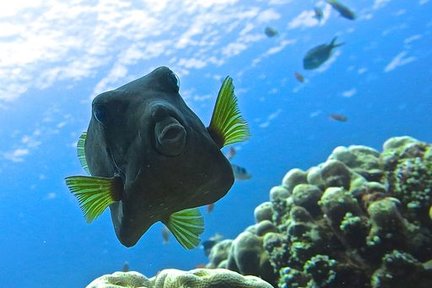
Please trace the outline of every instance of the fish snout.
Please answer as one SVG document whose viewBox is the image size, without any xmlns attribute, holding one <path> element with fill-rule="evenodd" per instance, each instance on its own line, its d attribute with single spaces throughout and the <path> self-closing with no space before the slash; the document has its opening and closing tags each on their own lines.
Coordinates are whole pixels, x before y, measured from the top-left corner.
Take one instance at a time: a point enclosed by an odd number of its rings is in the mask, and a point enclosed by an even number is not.
<svg viewBox="0 0 432 288">
<path fill-rule="evenodd" d="M 156 122 L 154 130 L 155 136 L 155 146 L 157 150 L 162 154 L 168 156 L 176 156 L 182 153 L 184 149 L 186 142 L 186 130 L 180 122 L 169 114 L 165 109 L 156 109 L 153 113 L 153 117 Z"/>
</svg>

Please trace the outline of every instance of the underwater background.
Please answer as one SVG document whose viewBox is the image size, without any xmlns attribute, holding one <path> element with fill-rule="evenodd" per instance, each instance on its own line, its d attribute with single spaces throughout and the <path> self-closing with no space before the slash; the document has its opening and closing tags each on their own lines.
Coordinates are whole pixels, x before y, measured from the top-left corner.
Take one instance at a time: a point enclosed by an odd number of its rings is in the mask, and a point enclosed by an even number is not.
<svg viewBox="0 0 432 288">
<path fill-rule="evenodd" d="M 209 262 L 201 247 L 187 252 L 172 237 L 163 244 L 161 223 L 153 226 L 132 249 L 122 246 L 116 238 L 109 213 L 105 211 L 93 224 L 87 224 L 77 202 L 64 183 L 65 176 L 83 174 L 76 153 L 76 143 L 81 132 L 86 130 L 91 114 L 91 101 L 98 94 L 138 78 L 163 65 L 169 67 L 180 77 L 180 95 L 205 124 L 209 122 L 221 80 L 229 74 L 233 79 L 242 115 L 249 123 L 252 137 L 246 142 L 234 145 L 237 152 L 233 162 L 245 168 L 253 177 L 237 181 L 226 196 L 216 203 L 212 212 L 202 207 L 205 223 L 203 241 L 218 233 L 231 240 L 254 222 L 254 208 L 269 199 L 269 190 L 280 183 L 287 171 L 293 168 L 307 169 L 324 161 L 336 146 L 365 145 L 381 151 L 383 142 L 393 136 L 408 135 L 425 142 L 432 142 L 432 0 L 343 0 L 356 14 L 356 20 L 346 19 L 324 1 L 257 0 L 147 1 L 19 1 L 0 3 L 0 151 L 1 287 L 83 287 L 101 275 L 121 270 L 126 261 L 132 269 L 151 277 L 164 268 L 192 269 Z M 329 43 L 335 36 L 342 46 L 335 48 L 329 60 L 316 70 L 304 70 L 302 62 L 306 52 L 317 45 Z M 323 16 L 319 21 L 315 16 L 314 7 L 322 8 Z M 265 28 L 271 28 L 277 35 L 266 35 Z M 296 72 L 304 76 L 304 83 L 295 77 Z"/>
</svg>

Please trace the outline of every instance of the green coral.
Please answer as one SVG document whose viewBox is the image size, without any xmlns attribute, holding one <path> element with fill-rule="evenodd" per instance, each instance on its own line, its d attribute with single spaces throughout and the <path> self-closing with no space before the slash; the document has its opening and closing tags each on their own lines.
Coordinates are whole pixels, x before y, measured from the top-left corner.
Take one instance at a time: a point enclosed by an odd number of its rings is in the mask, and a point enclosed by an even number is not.
<svg viewBox="0 0 432 288">
<path fill-rule="evenodd" d="M 257 224 L 246 230 L 262 240 L 262 249 L 255 253 L 266 253 L 269 262 L 279 278 L 268 282 L 277 283 L 279 287 L 332 288 L 346 287 L 365 288 L 432 287 L 432 204 L 432 145 L 405 136 L 392 138 L 385 142 L 381 153 L 374 149 L 364 146 L 337 147 L 328 160 L 305 171 L 298 169 L 292 169 L 285 175 L 281 186 L 272 187 L 270 200 L 257 209 L 256 216 Z M 249 270 L 256 275 L 261 272 Z"/>
<path fill-rule="evenodd" d="M 432 283 L 432 270 L 425 269 L 425 267 L 416 259 L 410 254 L 396 250 L 384 255 L 381 267 L 375 271 L 371 279 L 371 288 L 404 288 L 409 287 L 424 288 L 431 287 Z"/>
<path fill-rule="evenodd" d="M 309 286 L 324 287 L 331 284 L 335 280 L 336 276 L 336 272 L 335 270 L 337 261 L 331 258 L 326 255 L 320 255 L 318 254 L 313 257 L 304 264 L 304 271 L 312 277 L 312 283 L 309 284 Z"/>
</svg>

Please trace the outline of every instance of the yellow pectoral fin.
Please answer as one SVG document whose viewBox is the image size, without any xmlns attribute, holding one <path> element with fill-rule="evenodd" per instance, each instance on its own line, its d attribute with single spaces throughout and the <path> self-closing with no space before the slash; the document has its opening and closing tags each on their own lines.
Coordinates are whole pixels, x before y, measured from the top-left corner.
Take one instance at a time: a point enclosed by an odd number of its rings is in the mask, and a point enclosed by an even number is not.
<svg viewBox="0 0 432 288">
<path fill-rule="evenodd" d="M 77 197 L 81 208 L 88 223 L 92 222 L 96 218 L 111 204 L 120 200 L 122 186 L 121 179 L 118 177 L 109 178 L 85 176 L 72 176 L 65 178 L 66 184 L 73 195 Z"/>
<path fill-rule="evenodd" d="M 200 234 L 202 234 L 204 230 L 204 221 L 202 216 L 198 208 L 184 210 L 174 213 L 166 220 L 162 221 L 167 227 L 182 246 L 187 249 L 191 249 L 197 247 L 200 242 Z"/>
<path fill-rule="evenodd" d="M 227 76 L 223 82 L 218 95 L 208 130 L 213 139 L 220 148 L 224 146 L 246 140 L 249 136 L 249 129 L 247 123 L 243 118 L 240 113 L 237 102 L 237 99 L 234 93 L 234 87 L 232 77 Z"/>
</svg>

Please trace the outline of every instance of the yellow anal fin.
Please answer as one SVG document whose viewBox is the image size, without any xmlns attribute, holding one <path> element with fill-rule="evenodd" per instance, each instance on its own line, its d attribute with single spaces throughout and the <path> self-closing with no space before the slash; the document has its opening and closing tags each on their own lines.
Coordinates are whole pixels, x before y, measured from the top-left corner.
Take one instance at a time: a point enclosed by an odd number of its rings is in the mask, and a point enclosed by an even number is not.
<svg viewBox="0 0 432 288">
<path fill-rule="evenodd" d="M 88 223 L 92 222 L 95 219 L 111 204 L 120 200 L 120 197 L 123 186 L 121 178 L 117 177 L 107 178 L 103 177 L 81 176 L 70 176 L 65 179 L 66 184 L 73 195 L 77 197 L 81 208 Z"/>
<path fill-rule="evenodd" d="M 243 118 L 240 113 L 237 102 L 237 99 L 234 93 L 234 87 L 232 77 L 227 76 L 224 80 L 220 89 L 218 95 L 208 130 L 213 139 L 219 148 L 231 144 L 246 140 L 249 136 L 249 129 L 247 123 Z"/>
<path fill-rule="evenodd" d="M 187 249 L 191 249 L 197 247 L 200 242 L 200 234 L 202 234 L 204 230 L 204 221 L 202 216 L 198 208 L 193 208 L 180 211 L 172 214 L 168 219 L 162 221 L 167 227 L 182 246 Z"/>
</svg>

